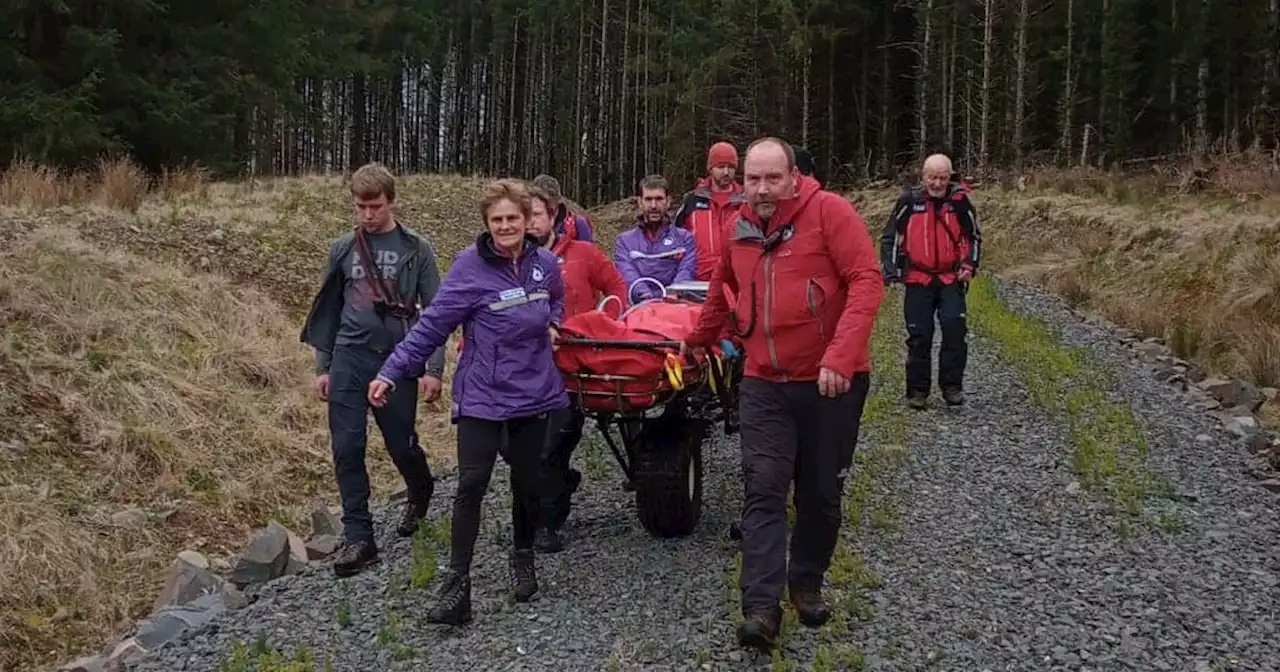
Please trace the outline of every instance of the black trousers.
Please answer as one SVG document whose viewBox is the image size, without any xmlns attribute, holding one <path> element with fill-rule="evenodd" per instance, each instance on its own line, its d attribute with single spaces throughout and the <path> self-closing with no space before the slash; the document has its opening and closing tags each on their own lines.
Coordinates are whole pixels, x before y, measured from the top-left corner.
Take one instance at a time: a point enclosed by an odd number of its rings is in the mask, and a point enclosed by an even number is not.
<svg viewBox="0 0 1280 672">
<path fill-rule="evenodd" d="M 740 391 L 741 443 L 744 486 L 741 588 L 743 614 L 759 610 L 778 610 L 785 582 L 800 589 L 819 590 L 833 554 L 841 522 L 843 484 L 851 468 L 862 413 L 869 389 L 869 375 L 861 372 L 853 377 L 849 391 L 833 398 L 820 396 L 816 381 L 777 383 L 745 376 Z M 786 496 L 793 480 L 796 523 L 790 538 L 790 566 L 788 555 Z"/>
<path fill-rule="evenodd" d="M 935 315 L 942 334 L 938 365 L 938 381 L 940 389 L 962 388 L 963 377 L 967 362 L 966 283 L 943 284 L 935 279 L 930 285 L 906 284 L 903 308 L 907 333 L 906 390 L 908 395 L 919 394 L 927 396 L 931 389 L 931 353 L 934 331 Z"/>
<path fill-rule="evenodd" d="M 475 543 L 479 532 L 481 508 L 498 454 L 509 464 L 512 502 L 513 546 L 517 550 L 532 549 L 539 517 L 542 482 L 542 460 L 549 441 L 550 413 L 499 422 L 463 416 L 457 421 L 458 463 L 458 484 L 453 506 L 450 568 L 457 573 L 469 573 L 472 562 Z"/>
<path fill-rule="evenodd" d="M 541 499 L 541 525 L 552 530 L 559 530 L 568 514 L 568 500 L 582 476 L 570 467 L 573 452 L 581 441 L 586 417 L 575 404 L 555 414 L 550 440 L 543 462 L 543 475 L 544 483 Z"/>
<path fill-rule="evenodd" d="M 377 374 L 387 354 L 363 348 L 340 346 L 334 349 L 331 366 L 328 416 L 335 475 L 343 507 L 344 538 L 351 541 L 374 540 L 373 520 L 369 509 L 370 483 L 366 465 L 367 425 L 370 407 L 367 401 L 368 386 Z M 433 486 L 433 476 L 415 429 L 418 394 L 417 379 L 398 380 L 395 389 L 388 393 L 387 405 L 372 410 L 390 457 L 403 478 L 410 497 L 416 500 L 425 499 Z"/>
</svg>

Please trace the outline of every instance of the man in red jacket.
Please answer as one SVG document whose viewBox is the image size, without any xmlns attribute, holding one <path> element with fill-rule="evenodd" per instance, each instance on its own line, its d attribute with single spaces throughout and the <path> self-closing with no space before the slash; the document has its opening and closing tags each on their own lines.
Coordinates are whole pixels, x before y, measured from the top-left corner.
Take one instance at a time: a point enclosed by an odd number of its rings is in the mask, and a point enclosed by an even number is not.
<svg viewBox="0 0 1280 672">
<path fill-rule="evenodd" d="M 533 196 L 532 213 L 526 231 L 556 256 L 560 266 L 565 292 L 564 318 L 595 309 L 599 302 L 611 296 L 618 298 L 601 307 L 616 317 L 628 307 L 627 287 L 620 273 L 603 251 L 594 244 L 559 234 L 554 221 L 555 198 L 535 185 L 530 190 Z M 536 534 L 534 547 L 543 552 L 562 551 L 563 543 L 558 531 L 570 512 L 572 495 L 581 483 L 581 473 L 570 467 L 571 456 L 582 436 L 585 418 L 574 403 L 557 418 L 559 429 L 548 446 L 545 458 L 547 485 L 542 503 L 542 524 Z"/>
<path fill-rule="evenodd" d="M 980 259 L 981 238 L 976 213 L 968 197 L 970 189 L 953 170 L 950 159 L 942 153 L 927 157 L 922 170 L 922 184 L 903 191 L 888 220 L 881 239 L 881 263 L 886 284 L 903 283 L 905 287 L 904 310 L 907 332 L 906 393 L 908 404 L 915 409 L 925 409 L 931 388 L 931 352 L 936 314 L 942 334 L 938 366 L 938 381 L 944 401 L 950 405 L 964 404 L 962 380 L 967 361 L 966 324 L 966 295 L 968 283 L 977 272 Z"/>
<path fill-rule="evenodd" d="M 697 249 L 696 262 L 696 278 L 701 281 L 709 281 L 718 262 L 723 247 L 731 230 L 732 219 L 742 204 L 742 186 L 734 180 L 738 165 L 738 155 L 733 145 L 726 142 L 717 142 L 708 150 L 707 165 L 708 175 L 700 180 L 693 190 L 686 193 L 674 217 L 674 224 L 689 230 L 693 233 Z"/>
<path fill-rule="evenodd" d="M 859 213 L 843 197 L 821 189 L 813 178 L 800 175 L 791 146 L 775 138 L 762 138 L 748 148 L 744 164 L 745 205 L 741 208 L 728 245 L 712 278 L 698 326 L 681 349 L 710 346 L 728 322 L 745 342 L 745 374 L 740 387 L 741 444 L 744 487 L 741 587 L 744 621 L 737 634 L 742 644 L 770 648 L 780 628 L 780 599 L 785 586 L 802 624 L 819 627 L 831 616 L 820 590 L 838 537 L 843 483 L 850 470 L 869 382 L 871 333 L 884 290 L 872 240 Z M 794 478 L 797 520 L 791 539 L 788 568 L 786 494 Z M 738 298 L 732 307 L 726 297 L 726 288 Z"/>
<path fill-rule="evenodd" d="M 542 190 L 548 198 L 549 207 L 554 229 L 559 236 L 591 243 L 595 243 L 593 227 L 589 217 L 584 213 L 578 213 L 570 211 L 563 198 L 560 185 L 557 179 L 547 174 L 540 174 L 532 180 L 532 185 Z"/>
</svg>

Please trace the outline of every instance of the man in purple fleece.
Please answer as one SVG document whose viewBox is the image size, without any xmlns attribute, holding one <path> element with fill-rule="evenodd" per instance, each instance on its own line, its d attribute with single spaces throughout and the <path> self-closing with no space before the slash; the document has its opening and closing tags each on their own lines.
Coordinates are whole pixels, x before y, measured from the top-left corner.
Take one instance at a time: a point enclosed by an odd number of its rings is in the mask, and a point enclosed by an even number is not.
<svg viewBox="0 0 1280 672">
<path fill-rule="evenodd" d="M 389 355 L 367 394 L 373 407 L 383 406 L 396 383 L 440 350 L 459 325 L 465 341 L 452 382 L 452 416 L 457 430 L 458 484 L 453 507 L 450 570 L 427 620 L 436 623 L 460 624 L 471 620 L 470 569 L 479 526 L 481 506 L 498 453 L 510 466 L 514 547 L 510 560 L 515 598 L 527 602 L 537 590 L 534 549 L 542 485 L 541 466 L 554 428 L 550 419 L 569 404 L 561 373 L 553 360 L 553 344 L 564 309 L 564 286 L 556 258 L 525 233 L 532 210 L 532 196 L 521 182 L 501 179 L 486 186 L 480 210 L 488 228 L 473 245 L 459 253 L 431 303 L 421 313 L 413 328 Z"/>
<path fill-rule="evenodd" d="M 692 232 L 682 227 L 674 226 L 668 211 L 670 200 L 668 184 L 661 175 L 649 175 L 639 182 L 639 213 L 635 227 L 618 235 L 615 241 L 614 262 L 630 290 L 630 302 L 635 303 L 660 296 L 664 293 L 653 280 L 665 287 L 676 283 L 696 280 L 696 246 Z M 640 278 L 648 279 L 637 283 Z"/>
</svg>

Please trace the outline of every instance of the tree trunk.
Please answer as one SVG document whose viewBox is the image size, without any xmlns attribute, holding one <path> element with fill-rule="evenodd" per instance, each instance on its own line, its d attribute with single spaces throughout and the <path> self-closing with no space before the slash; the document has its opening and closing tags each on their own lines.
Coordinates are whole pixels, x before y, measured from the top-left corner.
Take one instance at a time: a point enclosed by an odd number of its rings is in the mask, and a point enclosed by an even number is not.
<svg viewBox="0 0 1280 672">
<path fill-rule="evenodd" d="M 967 3 L 957 2 L 953 7 L 953 11 L 950 17 L 950 35 L 947 54 L 945 85 L 943 97 L 945 142 L 950 152 L 955 153 L 955 114 L 957 79 L 957 65 L 959 49 L 958 33 L 959 19 L 961 9 L 967 7 Z"/>
<path fill-rule="evenodd" d="M 349 145 L 349 159 L 348 170 L 353 171 L 365 163 L 365 131 L 366 113 L 365 109 L 366 91 L 366 80 L 362 74 L 357 73 L 352 79 L 352 90 L 350 100 L 351 135 Z"/>
<path fill-rule="evenodd" d="M 888 46 L 892 39 L 892 8 L 887 2 L 884 11 L 884 35 L 881 48 L 882 54 L 880 127 L 879 132 L 879 173 L 887 175 L 892 171 L 892 158 L 889 146 L 889 134 L 891 91 L 890 50 Z"/>
<path fill-rule="evenodd" d="M 1014 168 L 1020 174 L 1023 164 L 1025 109 L 1025 87 L 1027 63 L 1026 50 L 1028 7 L 1028 0 L 1020 0 L 1017 30 L 1017 45 L 1013 140 L 1014 150 Z"/>
<path fill-rule="evenodd" d="M 923 6 L 917 5 L 922 9 L 920 21 L 922 36 L 917 46 L 916 101 L 916 153 L 918 159 L 923 159 L 928 150 L 928 107 L 930 75 L 929 70 L 932 29 L 932 18 L 933 0 L 926 0 Z"/>
<path fill-rule="evenodd" d="M 1208 150 L 1208 89 L 1209 67 L 1208 53 L 1209 49 L 1209 41 L 1202 37 L 1201 42 L 1201 52 L 1197 76 L 1197 112 L 1196 119 L 1195 152 L 1202 157 Z M 1205 31 L 1204 24 L 1209 15 L 1210 7 L 1209 0 L 1202 0 L 1202 20 L 1201 31 Z M 1226 120 L 1224 115 L 1224 124 Z"/>
<path fill-rule="evenodd" d="M 979 167 L 980 172 L 985 171 L 988 165 L 989 153 L 989 125 L 991 114 L 992 62 L 994 42 L 994 28 L 996 12 L 993 7 L 996 0 L 984 0 L 984 26 L 980 114 Z"/>
<path fill-rule="evenodd" d="M 624 181 L 626 175 L 633 174 L 629 161 L 631 153 L 627 151 L 628 143 L 628 109 L 630 104 L 629 77 L 629 69 L 631 41 L 631 0 L 624 0 L 624 20 L 623 25 L 624 41 L 621 64 L 621 87 L 619 92 L 618 139 L 616 164 L 613 168 L 613 184 L 609 193 L 610 199 L 618 196 L 618 188 Z"/>
<path fill-rule="evenodd" d="M 811 101 L 810 94 L 810 81 L 812 58 L 812 41 L 809 32 L 808 20 L 806 16 L 804 31 L 804 51 L 802 67 L 802 110 L 801 145 L 805 147 L 809 146 L 810 108 Z"/>
<path fill-rule="evenodd" d="M 825 167 L 824 175 L 827 181 L 833 181 L 835 172 L 836 148 L 835 106 L 835 62 L 837 32 L 829 29 L 827 75 L 827 89 L 826 93 L 827 103 L 827 129 Z"/>
</svg>

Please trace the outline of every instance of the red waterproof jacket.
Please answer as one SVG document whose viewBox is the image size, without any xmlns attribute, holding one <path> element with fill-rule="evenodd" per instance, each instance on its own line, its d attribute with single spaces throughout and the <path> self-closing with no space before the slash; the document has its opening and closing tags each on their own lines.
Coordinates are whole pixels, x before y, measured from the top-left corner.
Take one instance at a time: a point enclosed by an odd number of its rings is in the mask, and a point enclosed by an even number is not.
<svg viewBox="0 0 1280 672">
<path fill-rule="evenodd" d="M 780 202 L 767 231 L 749 205 L 741 206 L 731 238 L 712 278 L 697 328 L 686 341 L 690 346 L 707 347 L 718 337 L 725 322 L 729 320 L 743 341 L 746 357 L 744 375 L 776 381 L 816 381 L 822 368 L 829 368 L 847 378 L 870 369 L 869 339 L 884 292 L 872 239 L 859 212 L 844 197 L 821 189 L 813 178 L 800 176 L 796 198 Z M 738 298 L 731 304 L 724 291 L 729 288 Z"/>
<path fill-rule="evenodd" d="M 673 219 L 675 225 L 693 232 L 697 251 L 695 275 L 699 281 L 709 281 L 718 263 L 724 247 L 730 237 L 734 220 L 744 201 L 742 185 L 735 182 L 728 192 L 713 192 L 710 178 L 702 178 L 693 189 L 685 195 Z"/>
<path fill-rule="evenodd" d="M 899 281 L 909 284 L 929 285 L 936 278 L 941 284 L 951 284 L 957 281 L 956 271 L 967 267 L 971 274 L 977 274 L 980 259 L 981 239 L 976 213 L 968 197 L 971 188 L 957 177 L 951 183 L 946 194 L 939 198 L 931 197 L 920 185 L 904 191 L 895 205 L 881 237 L 881 263 L 885 282 Z"/>
<path fill-rule="evenodd" d="M 594 244 L 561 236 L 554 244 L 551 250 L 558 260 L 565 285 L 565 317 L 595 309 L 602 297 L 610 295 L 617 296 L 621 303 L 610 301 L 605 310 L 615 317 L 628 307 L 627 287 L 621 275 L 604 252 Z"/>
</svg>

